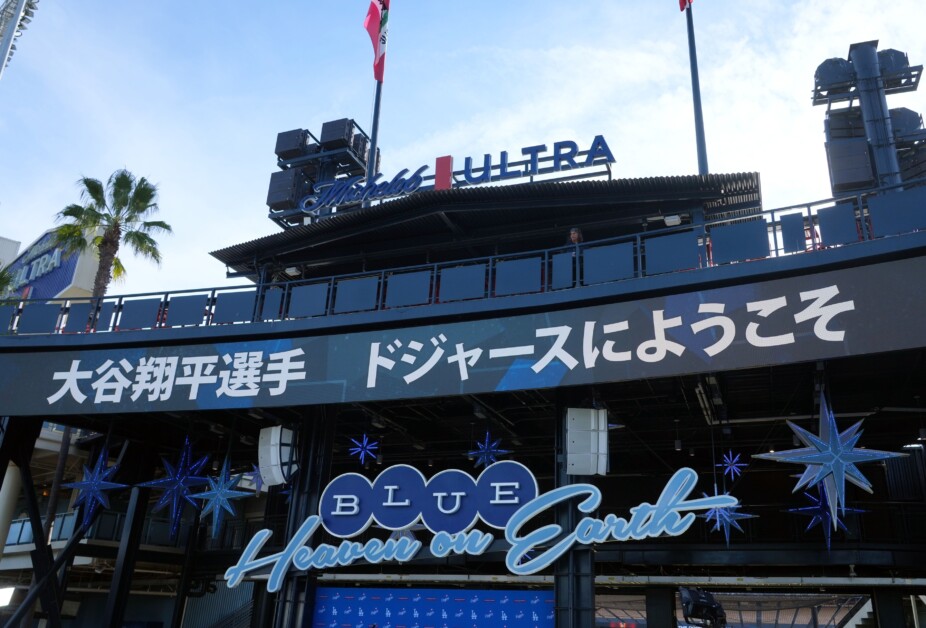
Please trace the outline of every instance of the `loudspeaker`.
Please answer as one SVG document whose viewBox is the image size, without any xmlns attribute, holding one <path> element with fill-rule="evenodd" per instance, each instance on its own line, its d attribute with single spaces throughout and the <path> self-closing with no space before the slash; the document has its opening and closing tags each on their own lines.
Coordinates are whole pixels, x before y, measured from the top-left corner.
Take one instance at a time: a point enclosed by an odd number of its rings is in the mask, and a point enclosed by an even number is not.
<svg viewBox="0 0 926 628">
<path fill-rule="evenodd" d="M 295 208 L 297 201 L 305 195 L 308 183 L 302 170 L 297 168 L 289 169 L 272 173 L 268 190 L 267 203 L 271 210 L 276 211 Z"/>
<path fill-rule="evenodd" d="M 607 410 L 588 408 L 567 408 L 566 470 L 568 475 L 606 475 L 608 468 L 608 455 L 609 451 L 608 436 Z"/>
<path fill-rule="evenodd" d="M 351 145 L 353 134 L 354 121 L 346 118 L 327 122 L 322 125 L 320 140 L 321 145 L 326 149 L 345 148 Z"/>
<path fill-rule="evenodd" d="M 269 486 L 274 486 L 287 483 L 298 466 L 294 459 L 294 436 L 292 430 L 279 426 L 275 426 L 261 429 L 259 434 L 258 453 L 259 470 L 264 483 Z"/>
<path fill-rule="evenodd" d="M 352 137 L 352 148 L 354 152 L 364 164 L 366 164 L 368 155 L 369 143 L 368 139 L 362 134 L 358 133 Z"/>
<path fill-rule="evenodd" d="M 303 129 L 297 129 L 278 133 L 275 150 L 276 155 L 281 159 L 288 160 L 302 155 L 306 153 L 307 131 Z"/>
</svg>

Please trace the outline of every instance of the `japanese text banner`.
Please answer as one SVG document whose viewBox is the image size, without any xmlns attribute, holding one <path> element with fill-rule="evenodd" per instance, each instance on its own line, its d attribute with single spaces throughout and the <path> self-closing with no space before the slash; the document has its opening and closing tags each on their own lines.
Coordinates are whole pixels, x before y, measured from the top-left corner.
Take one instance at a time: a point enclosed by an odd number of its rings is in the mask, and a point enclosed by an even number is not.
<svg viewBox="0 0 926 628">
<path fill-rule="evenodd" d="M 453 395 L 607 382 L 756 367 L 926 346 L 926 330 L 920 322 L 926 295 L 910 289 L 909 278 L 926 274 L 926 257 L 810 275 L 583 308 L 405 328 L 275 340 L 96 350 L 0 354 L 0 414 L 11 416 L 160 411 L 318 404 Z"/>
</svg>

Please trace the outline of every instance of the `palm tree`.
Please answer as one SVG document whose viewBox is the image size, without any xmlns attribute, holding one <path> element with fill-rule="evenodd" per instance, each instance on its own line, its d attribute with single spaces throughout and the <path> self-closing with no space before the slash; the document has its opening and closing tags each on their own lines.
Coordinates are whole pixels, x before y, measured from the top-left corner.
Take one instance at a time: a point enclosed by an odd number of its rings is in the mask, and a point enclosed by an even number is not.
<svg viewBox="0 0 926 628">
<path fill-rule="evenodd" d="M 158 211 L 156 186 L 143 177 L 138 179 L 128 170 L 120 169 L 111 175 L 105 186 L 97 179 L 83 177 L 77 182 L 81 189 L 81 204 L 71 204 L 59 212 L 57 219 L 70 221 L 57 228 L 56 241 L 70 252 L 91 248 L 99 254 L 99 265 L 93 285 L 93 297 L 103 297 L 106 293 L 110 282 L 123 276 L 126 271 L 117 253 L 123 243 L 136 253 L 160 264 L 161 257 L 157 242 L 150 234 L 161 232 L 172 233 L 171 226 L 162 221 L 146 219 Z"/>
</svg>

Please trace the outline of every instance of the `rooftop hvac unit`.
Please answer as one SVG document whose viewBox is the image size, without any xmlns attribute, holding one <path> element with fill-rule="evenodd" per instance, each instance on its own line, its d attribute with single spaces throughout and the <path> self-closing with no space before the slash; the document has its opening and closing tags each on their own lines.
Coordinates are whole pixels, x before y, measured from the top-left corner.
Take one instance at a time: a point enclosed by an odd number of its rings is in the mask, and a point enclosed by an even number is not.
<svg viewBox="0 0 926 628">
<path fill-rule="evenodd" d="M 289 131 L 278 133 L 275 150 L 276 155 L 283 160 L 288 160 L 302 155 L 306 153 L 308 132 L 302 128 Z"/>
<path fill-rule="evenodd" d="M 353 137 L 354 121 L 346 118 L 323 123 L 320 138 L 320 144 L 327 150 L 338 148 L 345 148 L 350 146 Z"/>
<path fill-rule="evenodd" d="M 305 195 L 308 183 L 302 169 L 293 168 L 272 173 L 268 190 L 267 203 L 271 210 L 276 211 L 295 208 L 297 201 Z"/>
</svg>

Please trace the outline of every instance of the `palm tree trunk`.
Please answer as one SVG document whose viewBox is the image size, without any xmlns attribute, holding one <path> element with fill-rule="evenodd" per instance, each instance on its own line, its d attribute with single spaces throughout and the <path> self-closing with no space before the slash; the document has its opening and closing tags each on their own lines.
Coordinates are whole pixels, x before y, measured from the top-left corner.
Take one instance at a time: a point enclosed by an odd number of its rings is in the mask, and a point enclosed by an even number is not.
<svg viewBox="0 0 926 628">
<path fill-rule="evenodd" d="M 112 278 L 112 274 L 113 262 L 118 252 L 121 235 L 121 230 L 117 223 L 105 232 L 99 245 L 99 266 L 94 280 L 93 293 L 93 297 L 101 297 L 105 296 Z"/>
</svg>

